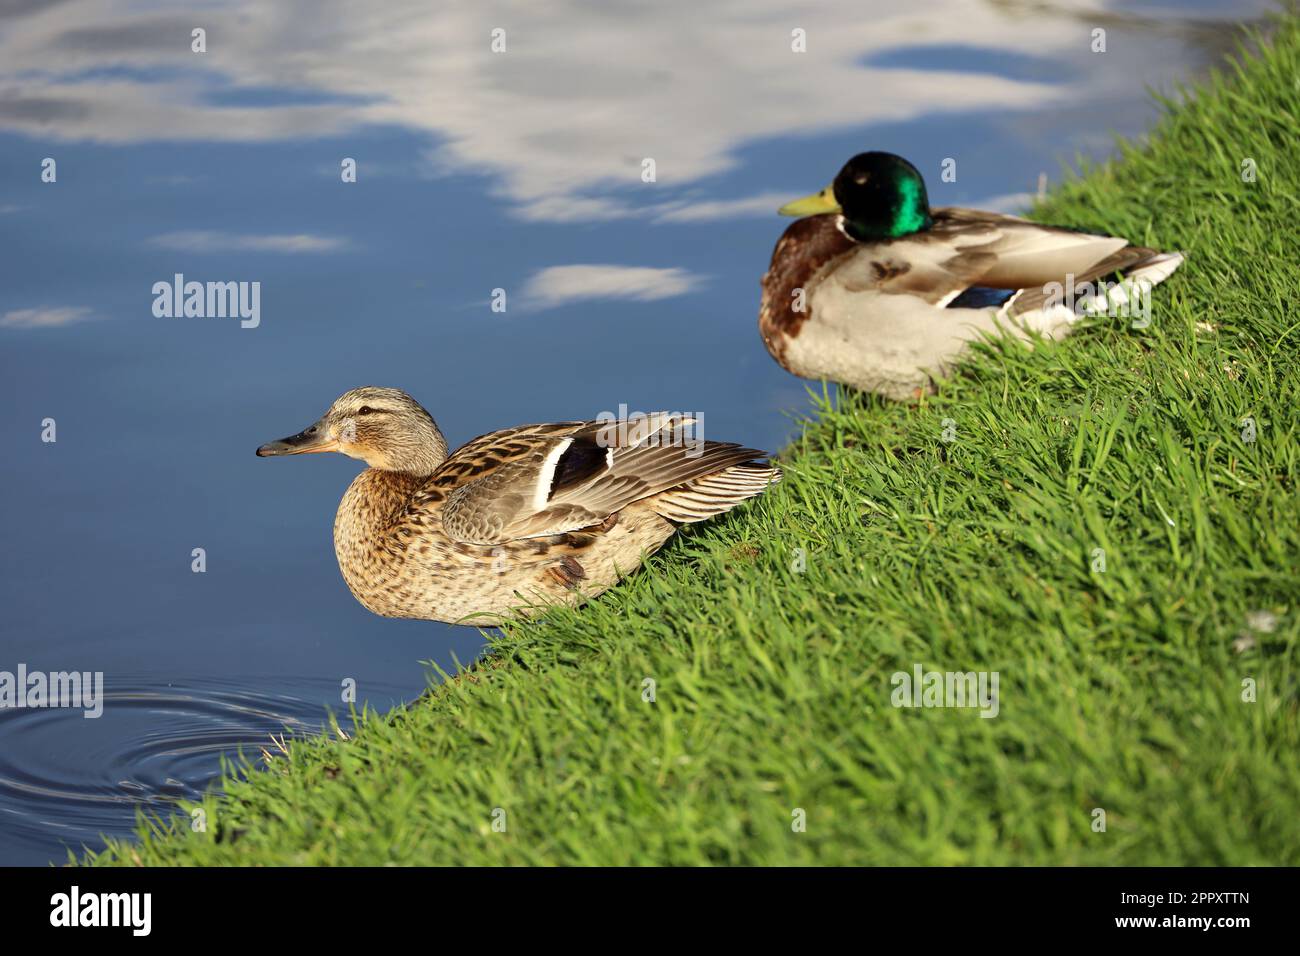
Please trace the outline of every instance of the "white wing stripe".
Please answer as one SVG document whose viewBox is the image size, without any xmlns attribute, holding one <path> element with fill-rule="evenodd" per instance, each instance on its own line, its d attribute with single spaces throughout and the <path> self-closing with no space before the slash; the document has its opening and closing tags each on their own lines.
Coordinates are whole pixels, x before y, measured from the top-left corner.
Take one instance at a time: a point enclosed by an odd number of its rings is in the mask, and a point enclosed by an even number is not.
<svg viewBox="0 0 1300 956">
<path fill-rule="evenodd" d="M 559 460 L 563 454 L 573 442 L 573 438 L 569 437 L 560 442 L 547 456 L 542 465 L 534 492 L 532 507 L 534 513 L 539 512 L 546 507 L 555 473 Z"/>
</svg>

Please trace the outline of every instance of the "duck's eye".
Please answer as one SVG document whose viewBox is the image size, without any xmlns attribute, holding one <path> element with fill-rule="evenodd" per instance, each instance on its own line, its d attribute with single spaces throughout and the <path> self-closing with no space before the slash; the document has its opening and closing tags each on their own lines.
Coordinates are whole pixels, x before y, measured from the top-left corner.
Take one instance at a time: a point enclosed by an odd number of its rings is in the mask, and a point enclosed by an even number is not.
<svg viewBox="0 0 1300 956">
<path fill-rule="evenodd" d="M 366 415 L 371 413 L 372 409 L 368 406 L 363 406 L 357 411 L 357 415 Z"/>
</svg>

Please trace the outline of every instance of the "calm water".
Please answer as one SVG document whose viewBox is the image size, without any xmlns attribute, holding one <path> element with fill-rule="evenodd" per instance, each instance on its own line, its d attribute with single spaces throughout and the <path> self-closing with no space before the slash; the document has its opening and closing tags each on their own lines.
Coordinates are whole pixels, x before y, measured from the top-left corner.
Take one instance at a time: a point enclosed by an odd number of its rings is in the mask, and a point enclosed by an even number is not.
<svg viewBox="0 0 1300 956">
<path fill-rule="evenodd" d="M 71 1 L 8 4 L 0 15 L 0 328 L 2 549 L 0 671 L 103 671 L 106 702 L 98 720 L 69 709 L 0 710 L 0 863 L 42 864 L 131 829 L 136 812 L 201 792 L 217 772 L 220 754 L 259 752 L 272 732 L 315 730 L 351 679 L 361 700 L 383 709 L 422 692 L 430 659 L 449 669 L 482 649 L 476 630 L 375 618 L 354 602 L 339 577 L 330 542 L 334 507 L 359 465 L 337 456 L 258 461 L 255 446 L 309 425 L 342 390 L 361 384 L 400 385 L 430 408 L 453 444 L 502 425 L 662 408 L 704 413 L 706 435 L 776 449 L 787 439 L 806 387 L 768 359 L 755 329 L 759 277 L 783 225 L 774 207 L 826 184 L 849 154 L 874 147 L 906 154 L 930 177 L 932 202 L 1019 210 L 1044 171 L 1053 179 L 1074 154 L 1106 155 L 1114 133 L 1140 134 L 1156 116 L 1143 88 L 1167 90 L 1229 49 L 1233 22 L 1257 17 L 1269 4 L 1248 2 L 1067 4 L 941 0 L 908 3 L 730 4 L 720 13 L 680 0 L 619 12 L 577 0 L 530 5 L 320 2 L 194 4 Z M 154 284 L 180 273 L 188 280 L 260 282 L 259 320 L 154 317 Z M 943 159 L 957 159 L 956 182 L 938 180 Z M 342 159 L 356 159 L 357 183 L 341 182 Z M 191 52 L 193 28 L 205 28 L 207 53 Z M 806 54 L 790 51 L 793 29 L 806 30 Z M 40 181 L 44 158 L 56 160 L 56 183 Z M 506 290 L 506 312 L 491 311 L 492 289 Z M 490 51 L 494 28 L 505 29 L 505 53 Z M 206 572 L 191 571 L 193 549 L 206 551 Z M 55 420 L 57 442 L 42 442 L 43 420 Z M 1106 52 L 1091 51 L 1095 28 L 1106 30 Z M 655 160 L 655 182 L 642 182 L 643 159 Z"/>
</svg>

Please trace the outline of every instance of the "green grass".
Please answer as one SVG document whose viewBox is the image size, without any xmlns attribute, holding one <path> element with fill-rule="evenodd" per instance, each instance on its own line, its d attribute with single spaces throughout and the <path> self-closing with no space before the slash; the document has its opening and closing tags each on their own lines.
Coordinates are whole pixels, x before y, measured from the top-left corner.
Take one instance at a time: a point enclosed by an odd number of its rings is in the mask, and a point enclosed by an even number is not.
<svg viewBox="0 0 1300 956">
<path fill-rule="evenodd" d="M 1187 264 L 1155 293 L 1152 326 L 1136 332 L 1111 319 L 1056 345 L 991 347 L 919 407 L 890 405 L 860 396 L 824 404 L 785 458 L 788 480 L 759 504 L 683 537 L 630 581 L 586 608 L 493 638 L 491 662 L 402 711 L 366 718 L 355 738 L 302 740 L 246 780 L 228 779 L 226 797 L 205 799 L 208 831 L 145 824 L 139 842 L 115 842 L 87 862 L 137 864 L 1300 864 L 1300 733 L 1297 710 L 1300 621 L 1300 435 L 1300 275 L 1296 219 L 1300 204 L 1300 28 L 1292 18 L 1281 23 L 1263 54 L 1208 80 L 1188 106 L 1172 108 L 1149 142 L 1065 185 L 1037 216 L 1190 253 Z M 927 669 L 1000 672 L 1000 714 L 992 720 L 968 710 L 892 708 L 890 676 L 920 663 Z M 1242 182 L 1242 159 L 1256 160 L 1257 181 Z M 793 809 L 806 810 L 807 832 L 792 832 Z M 642 702 L 644 678 L 656 680 L 657 702 Z M 506 810 L 507 832 L 492 830 L 493 808 Z M 1255 419 L 1257 440 L 1243 441 L 1241 419 Z M 1257 701 L 1242 701 L 1244 678 L 1257 682 Z M 1094 807 L 1106 810 L 1106 832 L 1092 830 Z M 1095 548 L 1105 549 L 1105 572 L 1091 570 Z M 955 422 L 956 440 L 942 441 L 943 419 Z"/>
</svg>

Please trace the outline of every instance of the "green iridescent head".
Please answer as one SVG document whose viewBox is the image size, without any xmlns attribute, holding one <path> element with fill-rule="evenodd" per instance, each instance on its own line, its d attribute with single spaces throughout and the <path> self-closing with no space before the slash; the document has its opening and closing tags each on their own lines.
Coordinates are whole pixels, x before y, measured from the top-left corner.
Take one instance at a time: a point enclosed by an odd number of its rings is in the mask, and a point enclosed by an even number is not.
<svg viewBox="0 0 1300 956">
<path fill-rule="evenodd" d="M 853 238 L 863 241 L 897 238 L 929 228 L 932 222 L 924 180 L 919 171 L 904 158 L 886 152 L 867 152 L 856 155 L 844 165 L 831 186 L 817 194 L 786 205 L 779 210 L 783 214 L 800 216 L 836 212 L 843 216 L 845 231 Z"/>
</svg>

